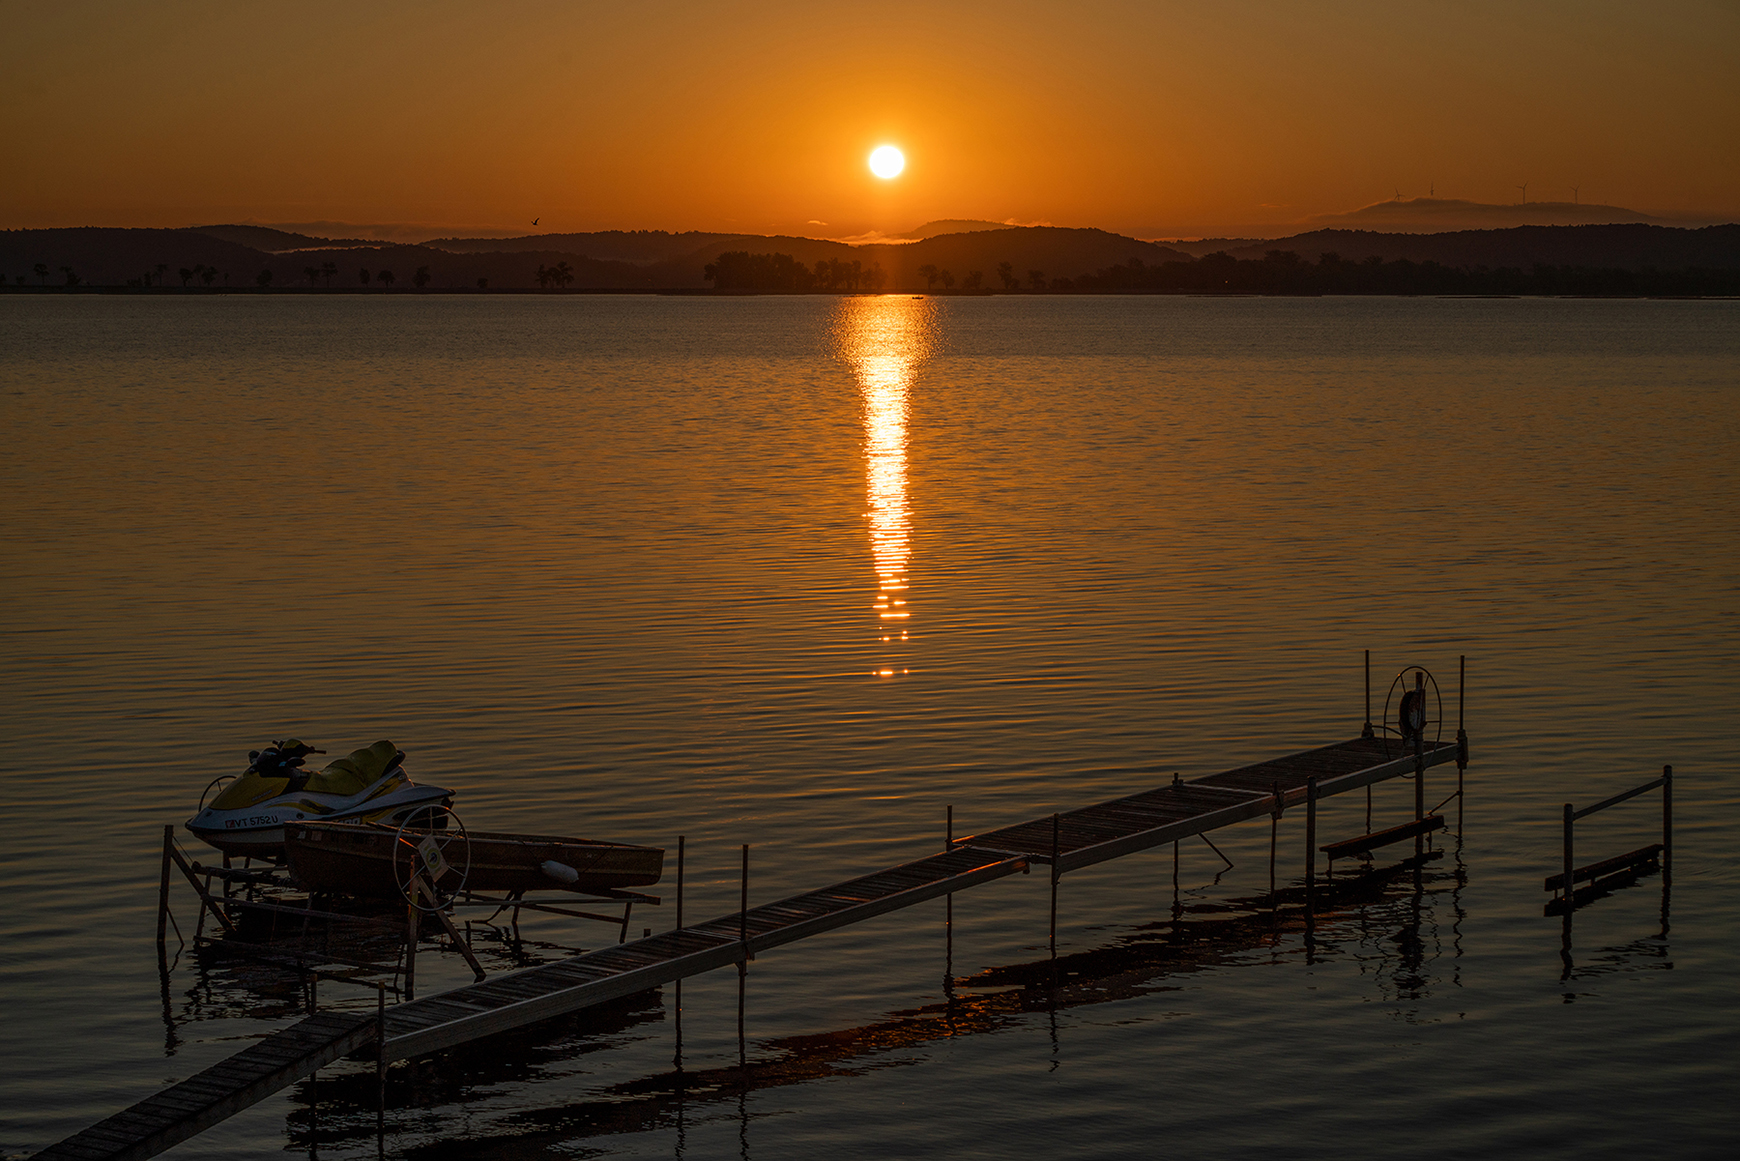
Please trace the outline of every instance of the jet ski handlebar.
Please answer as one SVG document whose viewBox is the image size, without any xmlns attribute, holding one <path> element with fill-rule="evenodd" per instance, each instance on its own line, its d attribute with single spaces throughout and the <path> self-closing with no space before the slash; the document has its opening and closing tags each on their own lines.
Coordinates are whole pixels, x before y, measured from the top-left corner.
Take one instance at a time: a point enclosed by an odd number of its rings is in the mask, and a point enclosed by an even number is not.
<svg viewBox="0 0 1740 1161">
<path fill-rule="evenodd" d="M 249 752 L 250 763 L 249 770 L 258 772 L 267 777 L 290 777 L 289 772 L 304 765 L 306 754 L 325 754 L 324 750 L 312 747 L 295 738 L 281 742 L 275 741 L 263 750 Z"/>
</svg>

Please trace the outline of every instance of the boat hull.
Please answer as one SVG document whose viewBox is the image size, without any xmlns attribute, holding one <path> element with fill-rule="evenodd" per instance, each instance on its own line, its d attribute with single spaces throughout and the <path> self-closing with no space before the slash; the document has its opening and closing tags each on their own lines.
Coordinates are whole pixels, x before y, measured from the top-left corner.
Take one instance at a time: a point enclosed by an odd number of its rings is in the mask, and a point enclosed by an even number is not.
<svg viewBox="0 0 1740 1161">
<path fill-rule="evenodd" d="M 663 849 L 575 838 L 468 831 L 461 843 L 453 833 L 406 828 L 403 835 L 414 841 L 434 832 L 446 843 L 446 856 L 457 868 L 465 862 L 465 890 L 476 892 L 565 891 L 590 895 L 653 884 L 662 876 Z M 400 894 L 393 856 L 400 830 L 392 826 L 302 822 L 286 824 L 283 844 L 293 876 L 306 890 L 372 897 L 396 897 Z M 566 883 L 541 868 L 547 861 L 575 871 L 574 881 Z"/>
</svg>

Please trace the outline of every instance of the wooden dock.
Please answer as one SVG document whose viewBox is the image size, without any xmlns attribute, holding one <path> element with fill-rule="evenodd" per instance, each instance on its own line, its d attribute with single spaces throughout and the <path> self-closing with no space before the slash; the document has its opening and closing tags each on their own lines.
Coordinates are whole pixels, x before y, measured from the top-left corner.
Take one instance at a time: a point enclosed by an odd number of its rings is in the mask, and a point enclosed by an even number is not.
<svg viewBox="0 0 1740 1161">
<path fill-rule="evenodd" d="M 87 1161 L 152 1157 L 302 1078 L 375 1041 L 376 1020 L 373 1016 L 334 1012 L 312 1015 L 150 1098 L 36 1155 L 40 1157 Z"/>
<path fill-rule="evenodd" d="M 579 1010 L 717 968 L 745 962 L 761 952 L 1026 870 L 1032 863 L 1049 866 L 1054 886 L 1061 874 L 1132 853 L 1448 762 L 1466 763 L 1465 742 L 1421 741 L 1416 752 L 1401 754 L 1395 742 L 1368 736 L 1046 817 L 953 841 L 945 852 L 682 929 L 583 954 L 385 1009 L 378 1052 L 387 1061 L 416 1057 Z M 376 1043 L 376 1017 L 322 1012 L 273 1035 L 225 1061 L 40 1153 L 39 1159 L 145 1158 L 175 1144 L 349 1053 Z"/>
</svg>

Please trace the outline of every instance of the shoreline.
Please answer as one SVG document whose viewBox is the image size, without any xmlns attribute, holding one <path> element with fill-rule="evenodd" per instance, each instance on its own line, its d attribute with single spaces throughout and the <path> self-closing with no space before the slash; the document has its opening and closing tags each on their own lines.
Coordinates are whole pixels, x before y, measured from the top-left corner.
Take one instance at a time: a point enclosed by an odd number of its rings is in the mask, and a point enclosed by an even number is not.
<svg viewBox="0 0 1740 1161">
<path fill-rule="evenodd" d="M 257 296 L 361 296 L 365 297 L 492 296 L 655 296 L 739 298 L 752 297 L 878 297 L 892 295 L 947 298 L 1120 297 L 1257 298 L 1425 298 L 1451 300 L 1514 299 L 1701 301 L 1740 301 L 1740 294 L 1585 294 L 1345 292 L 1341 294 L 1148 289 L 1018 290 L 927 290 L 923 288 L 893 288 L 877 291 L 825 290 L 792 291 L 697 288 L 599 287 L 551 289 L 507 287 L 482 289 L 469 287 L 387 289 L 372 287 L 153 287 L 100 285 L 56 286 L 0 285 L 0 295 L 94 295 L 208 297 L 232 295 Z"/>
</svg>

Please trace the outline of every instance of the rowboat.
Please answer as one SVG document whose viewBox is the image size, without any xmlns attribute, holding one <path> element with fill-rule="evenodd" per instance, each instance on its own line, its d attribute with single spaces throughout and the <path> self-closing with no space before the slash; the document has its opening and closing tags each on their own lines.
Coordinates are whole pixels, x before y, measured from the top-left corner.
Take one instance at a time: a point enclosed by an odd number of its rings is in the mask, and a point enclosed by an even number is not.
<svg viewBox="0 0 1740 1161">
<path fill-rule="evenodd" d="M 423 859 L 433 839 L 446 865 L 441 877 L 444 889 L 515 894 L 528 891 L 557 890 L 596 895 L 656 883 L 662 875 L 663 849 L 579 838 L 325 822 L 294 822 L 285 824 L 284 847 L 293 877 L 307 890 L 340 894 L 389 897 L 400 894 L 414 860 Z"/>
</svg>

